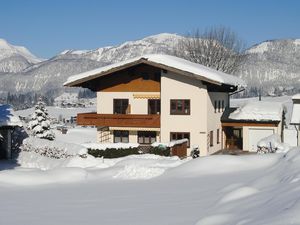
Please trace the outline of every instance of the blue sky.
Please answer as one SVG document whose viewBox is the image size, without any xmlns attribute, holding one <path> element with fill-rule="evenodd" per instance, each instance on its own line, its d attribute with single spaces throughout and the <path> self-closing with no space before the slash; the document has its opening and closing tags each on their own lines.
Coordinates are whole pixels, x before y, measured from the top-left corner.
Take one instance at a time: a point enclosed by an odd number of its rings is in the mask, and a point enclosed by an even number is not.
<svg viewBox="0 0 300 225">
<path fill-rule="evenodd" d="M 23 45 L 39 57 L 49 58 L 66 49 L 91 49 L 111 45 L 119 44 L 125 41 L 139 39 L 149 35 L 165 32 L 181 34 L 185 34 L 198 28 L 203 29 L 207 27 L 223 25 L 231 28 L 246 42 L 248 46 L 268 39 L 291 38 L 300 38 L 300 1 L 296 0 L 190 0 L 126 0 L 50 0 L 1 0 L 0 9 L 0 37 L 15 45 Z"/>
</svg>

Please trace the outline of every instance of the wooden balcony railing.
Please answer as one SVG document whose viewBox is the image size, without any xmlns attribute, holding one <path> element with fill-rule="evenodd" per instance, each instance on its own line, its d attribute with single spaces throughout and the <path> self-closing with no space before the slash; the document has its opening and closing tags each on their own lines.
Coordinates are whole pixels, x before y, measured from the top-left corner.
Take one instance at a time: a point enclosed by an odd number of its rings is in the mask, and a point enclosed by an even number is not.
<svg viewBox="0 0 300 225">
<path fill-rule="evenodd" d="M 96 126 L 101 126 L 122 127 L 137 127 L 156 128 L 160 128 L 160 115 L 155 115 L 157 114 L 152 115 L 122 114 L 108 114 L 86 113 L 80 113 L 82 114 L 77 114 L 77 124 L 80 125 L 87 126 L 91 125 Z"/>
</svg>

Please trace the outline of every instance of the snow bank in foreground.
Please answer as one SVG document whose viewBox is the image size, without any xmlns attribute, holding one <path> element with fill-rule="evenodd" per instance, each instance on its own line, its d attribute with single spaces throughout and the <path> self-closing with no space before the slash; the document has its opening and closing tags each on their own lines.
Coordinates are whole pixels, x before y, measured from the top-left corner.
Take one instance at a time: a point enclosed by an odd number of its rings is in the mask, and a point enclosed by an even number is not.
<svg viewBox="0 0 300 225">
<path fill-rule="evenodd" d="M 111 159 L 105 159 L 95 158 L 89 155 L 85 158 L 77 156 L 65 159 L 53 159 L 31 152 L 21 152 L 18 158 L 18 164 L 21 166 L 11 171 L 0 171 L 0 181 L 4 183 L 23 185 L 33 185 L 49 183 L 74 182 L 77 178 L 78 182 L 87 179 L 91 180 L 106 179 L 141 180 L 150 179 L 162 175 L 167 169 L 178 166 L 185 162 L 177 157 L 164 157 L 150 154 L 140 155 L 133 155 L 121 158 Z M 69 178 L 70 173 L 75 173 L 79 171 L 78 177 L 75 175 Z M 37 180 L 30 182 L 36 176 Z M 56 173 L 59 173 L 56 180 Z M 20 181 L 19 176 L 23 176 Z M 41 175 L 44 179 L 39 179 Z"/>
</svg>

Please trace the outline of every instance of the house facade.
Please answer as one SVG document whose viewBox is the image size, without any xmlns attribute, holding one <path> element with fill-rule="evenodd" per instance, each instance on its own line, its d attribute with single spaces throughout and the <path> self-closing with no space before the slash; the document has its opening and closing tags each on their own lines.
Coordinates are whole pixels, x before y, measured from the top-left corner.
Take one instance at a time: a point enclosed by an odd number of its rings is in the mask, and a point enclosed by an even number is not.
<svg viewBox="0 0 300 225">
<path fill-rule="evenodd" d="M 201 156 L 212 154 L 223 148 L 223 137 L 221 119 L 222 114 L 229 105 L 229 93 L 235 92 L 244 82 L 238 78 L 173 56 L 163 55 L 148 55 L 104 67 L 78 75 L 70 77 L 64 85 L 72 87 L 85 87 L 97 92 L 97 113 L 78 114 L 76 122 L 80 125 L 92 125 L 97 126 L 97 140 L 102 143 L 123 142 L 137 143 L 146 146 L 154 142 L 167 142 L 184 138 L 189 139 L 187 156 L 193 147 L 199 147 Z"/>
</svg>

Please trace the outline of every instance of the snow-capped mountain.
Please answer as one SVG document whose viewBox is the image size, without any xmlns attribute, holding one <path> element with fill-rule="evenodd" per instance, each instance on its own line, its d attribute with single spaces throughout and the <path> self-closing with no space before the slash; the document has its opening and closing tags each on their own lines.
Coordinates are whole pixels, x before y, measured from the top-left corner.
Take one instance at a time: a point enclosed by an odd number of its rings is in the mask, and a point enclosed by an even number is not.
<svg viewBox="0 0 300 225">
<path fill-rule="evenodd" d="M 31 65 L 16 73 L 8 73 L 0 75 L 0 89 L 5 95 L 8 91 L 13 92 L 24 93 L 30 91 L 39 91 L 46 92 L 52 90 L 61 90 L 63 89 L 62 85 L 70 75 L 72 75 L 86 71 L 109 64 L 145 54 L 156 53 L 165 53 L 170 54 L 173 50 L 174 44 L 182 37 L 174 34 L 167 34 L 163 33 L 158 35 L 150 36 L 140 40 L 126 42 L 118 46 L 105 47 L 92 50 L 66 50 L 50 59 Z"/>
<path fill-rule="evenodd" d="M 14 73 L 19 72 L 32 65 L 38 63 L 42 61 L 42 59 L 40 59 L 35 56 L 23 46 L 16 46 L 9 44 L 6 40 L 2 39 L 0 39 L 0 73 L 10 73 L 10 72 Z"/>
<path fill-rule="evenodd" d="M 239 71 L 239 75 L 246 80 L 250 89 L 255 92 L 259 88 L 261 88 L 264 94 L 276 95 L 277 94 L 286 93 L 291 94 L 300 91 L 300 39 L 287 39 L 283 40 L 278 40 L 266 41 L 259 44 L 255 45 L 247 50 L 248 56 L 245 62 Z"/>
<path fill-rule="evenodd" d="M 6 95 L 7 92 L 16 93 L 57 91 L 59 92 L 63 90 L 63 84 L 69 76 L 109 64 L 146 54 L 157 53 L 172 54 L 174 47 L 177 43 L 183 37 L 175 34 L 164 34 L 153 35 L 137 41 L 129 41 L 117 46 L 112 46 L 100 48 L 92 50 L 66 50 L 50 59 L 42 61 L 31 54 L 28 50 L 23 47 L 12 46 L 2 39 L 0 43 L 0 95 Z M 267 41 L 254 46 L 247 50 L 248 55 L 247 59 L 237 74 L 247 81 L 249 88 L 247 92 L 248 95 L 255 94 L 258 88 L 262 87 L 264 93 L 277 94 L 284 92 L 290 93 L 300 91 L 300 39 L 294 40 L 283 40 Z"/>
</svg>

